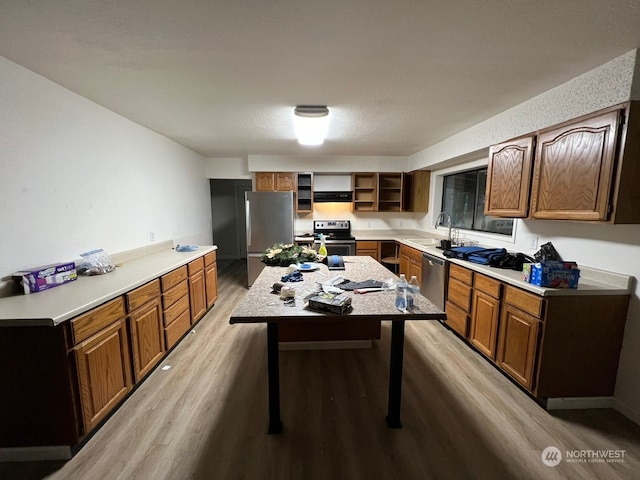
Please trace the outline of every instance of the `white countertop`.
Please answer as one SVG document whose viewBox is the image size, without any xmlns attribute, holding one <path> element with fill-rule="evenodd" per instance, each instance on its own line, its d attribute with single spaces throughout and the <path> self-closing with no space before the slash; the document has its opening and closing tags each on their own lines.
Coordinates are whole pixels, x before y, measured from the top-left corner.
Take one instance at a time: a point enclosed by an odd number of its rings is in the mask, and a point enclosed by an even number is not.
<svg viewBox="0 0 640 480">
<path fill-rule="evenodd" d="M 439 241 L 447 236 L 437 236 L 414 230 L 361 230 L 351 232 L 357 240 L 393 240 L 406 245 L 494 278 L 512 285 L 542 296 L 607 295 L 623 295 L 630 294 L 633 277 L 625 275 L 593 268 L 583 265 L 579 265 L 581 273 L 577 289 L 564 289 L 540 287 L 529 283 L 522 280 L 522 272 L 491 267 L 462 260 L 448 258 L 443 255 L 443 251 L 433 246 L 422 245 L 411 240 L 428 239 Z"/>
<path fill-rule="evenodd" d="M 197 250 L 190 252 L 177 252 L 171 248 L 158 251 L 127 260 L 123 260 L 115 270 L 107 274 L 94 276 L 78 276 L 78 279 L 63 285 L 37 293 L 0 298 L 0 326 L 54 326 L 87 311 L 152 280 L 212 251 L 216 250 L 218 246 L 200 246 Z"/>
</svg>

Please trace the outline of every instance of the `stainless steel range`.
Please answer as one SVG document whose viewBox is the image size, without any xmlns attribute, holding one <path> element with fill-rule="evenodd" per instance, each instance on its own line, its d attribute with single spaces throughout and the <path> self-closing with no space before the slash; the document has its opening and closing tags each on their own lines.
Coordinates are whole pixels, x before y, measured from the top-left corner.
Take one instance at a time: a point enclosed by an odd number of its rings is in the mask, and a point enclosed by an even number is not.
<svg viewBox="0 0 640 480">
<path fill-rule="evenodd" d="M 327 236 L 325 243 L 328 255 L 332 255 L 351 256 L 356 255 L 356 240 L 351 234 L 350 220 L 314 220 L 313 224 L 314 244 L 317 250 L 320 244 L 319 234 L 323 234 Z"/>
</svg>

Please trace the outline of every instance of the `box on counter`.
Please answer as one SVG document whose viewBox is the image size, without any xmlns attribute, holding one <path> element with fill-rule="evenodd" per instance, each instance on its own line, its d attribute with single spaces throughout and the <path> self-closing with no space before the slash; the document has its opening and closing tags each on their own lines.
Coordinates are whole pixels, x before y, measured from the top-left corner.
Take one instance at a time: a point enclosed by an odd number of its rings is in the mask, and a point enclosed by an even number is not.
<svg viewBox="0 0 640 480">
<path fill-rule="evenodd" d="M 313 296 L 308 299 L 308 307 L 313 310 L 324 311 L 341 314 L 347 312 L 351 307 L 351 298 L 341 293 L 341 294 L 322 292 L 324 293 L 319 293 Z"/>
<path fill-rule="evenodd" d="M 545 261 L 538 263 L 529 263 L 523 264 L 523 280 L 535 285 L 543 287 L 558 288 L 577 288 L 580 274 L 580 271 L 576 262 Z"/>
<path fill-rule="evenodd" d="M 14 273 L 12 276 L 14 280 L 19 281 L 25 294 L 35 293 L 67 283 L 77 279 L 77 274 L 74 262 L 66 262 L 64 263 L 52 264 Z"/>
</svg>

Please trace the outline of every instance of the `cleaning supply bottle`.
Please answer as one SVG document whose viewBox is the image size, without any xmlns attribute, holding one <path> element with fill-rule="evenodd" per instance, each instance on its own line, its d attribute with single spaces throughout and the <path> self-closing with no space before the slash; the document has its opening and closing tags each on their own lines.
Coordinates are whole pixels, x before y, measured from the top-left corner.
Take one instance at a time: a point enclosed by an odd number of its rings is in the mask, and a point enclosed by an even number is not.
<svg viewBox="0 0 640 480">
<path fill-rule="evenodd" d="M 325 256 L 327 256 L 327 250 L 325 241 L 326 237 L 327 236 L 323 234 L 319 234 L 320 242 L 321 242 L 320 246 L 318 250 L 318 255 Z"/>
<path fill-rule="evenodd" d="M 414 299 L 415 295 L 419 293 L 420 289 L 418 281 L 416 276 L 412 276 L 408 284 L 407 293 L 407 309 L 411 311 L 414 307 Z"/>
<path fill-rule="evenodd" d="M 400 278 L 396 285 L 396 296 L 395 305 L 398 310 L 405 311 L 407 310 L 407 294 L 408 286 L 405 274 L 400 274 Z"/>
</svg>

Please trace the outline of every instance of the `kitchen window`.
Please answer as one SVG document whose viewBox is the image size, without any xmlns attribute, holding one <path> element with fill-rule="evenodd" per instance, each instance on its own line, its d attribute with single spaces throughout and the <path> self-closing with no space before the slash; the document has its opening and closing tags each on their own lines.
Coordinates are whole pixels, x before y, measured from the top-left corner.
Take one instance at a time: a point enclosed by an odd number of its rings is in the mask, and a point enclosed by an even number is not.
<svg viewBox="0 0 640 480">
<path fill-rule="evenodd" d="M 484 168 L 462 172 L 444 176 L 442 210 L 451 214 L 452 227 L 462 229 L 493 233 L 505 235 L 512 235 L 514 219 L 489 216 L 484 214 L 487 172 L 487 167 Z M 446 219 L 442 220 L 441 226 L 446 224 Z"/>
</svg>

